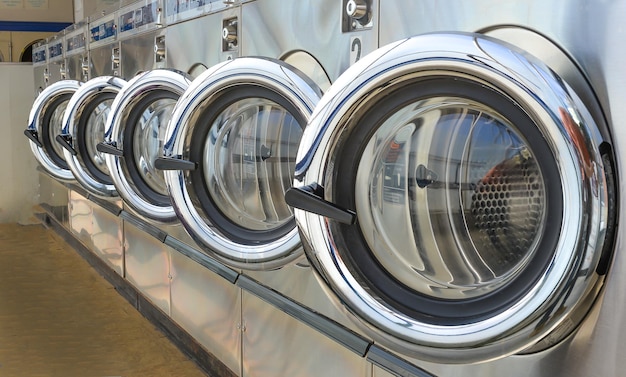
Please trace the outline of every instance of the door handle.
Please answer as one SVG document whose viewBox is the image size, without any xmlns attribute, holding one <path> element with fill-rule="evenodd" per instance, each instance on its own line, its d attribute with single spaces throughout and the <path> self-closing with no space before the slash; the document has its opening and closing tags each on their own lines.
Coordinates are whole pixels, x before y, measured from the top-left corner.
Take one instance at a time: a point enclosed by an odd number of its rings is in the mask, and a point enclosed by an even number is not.
<svg viewBox="0 0 626 377">
<path fill-rule="evenodd" d="M 59 143 L 60 143 L 62 147 L 69 151 L 74 157 L 78 154 L 71 144 L 72 140 L 72 136 L 68 134 L 63 134 L 61 135 L 57 135 L 55 139 Z"/>
<path fill-rule="evenodd" d="M 310 185 L 299 187 L 293 187 L 288 189 L 285 194 L 285 202 L 292 207 L 333 219 L 342 223 L 349 224 L 354 224 L 356 220 L 356 214 L 354 211 L 342 208 L 333 203 L 326 201 L 323 197 L 324 188 L 316 183 Z"/>
</svg>

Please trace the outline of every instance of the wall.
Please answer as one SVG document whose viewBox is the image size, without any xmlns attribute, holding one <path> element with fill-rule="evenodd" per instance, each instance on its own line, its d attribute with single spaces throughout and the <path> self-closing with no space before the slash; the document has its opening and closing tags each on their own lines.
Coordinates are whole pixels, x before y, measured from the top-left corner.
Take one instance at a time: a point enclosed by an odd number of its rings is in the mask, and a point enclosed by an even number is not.
<svg viewBox="0 0 626 377">
<path fill-rule="evenodd" d="M 19 62 L 20 57 L 26 46 L 35 41 L 47 38 L 56 33 L 48 32 L 22 32 L 0 31 L 0 54 L 3 58 L 3 62 Z"/>
<path fill-rule="evenodd" d="M 38 175 L 36 171 L 37 163 L 30 149 L 28 140 L 22 133 L 27 126 L 29 111 L 34 99 L 33 88 L 34 84 L 32 64 L 0 63 L 0 91 L 0 130 L 3 134 L 0 138 L 0 148 L 3 152 L 3 156 L 0 160 L 0 223 L 14 222 L 25 223 L 32 221 L 32 208 L 38 201 Z"/>
<path fill-rule="evenodd" d="M 74 22 L 73 5 L 73 0 L 0 0 L 0 20 L 7 21 L 40 22 Z"/>
</svg>

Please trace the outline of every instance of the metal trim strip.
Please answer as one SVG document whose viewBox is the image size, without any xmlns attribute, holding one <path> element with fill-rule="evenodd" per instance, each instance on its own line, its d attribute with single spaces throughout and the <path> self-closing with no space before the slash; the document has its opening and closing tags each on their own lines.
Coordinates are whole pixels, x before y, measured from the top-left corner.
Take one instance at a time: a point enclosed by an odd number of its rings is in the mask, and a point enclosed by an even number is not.
<svg viewBox="0 0 626 377">
<path fill-rule="evenodd" d="M 342 326 L 334 321 L 291 299 L 249 277 L 242 274 L 239 278 L 236 283 L 239 287 L 267 302 L 289 315 L 297 319 L 330 338 L 357 354 L 364 357 L 372 343 L 354 332 Z"/>
<path fill-rule="evenodd" d="M 124 210 L 122 210 L 119 216 L 124 220 L 127 221 L 139 229 L 143 231 L 152 236 L 161 242 L 164 243 L 167 237 L 167 233 L 163 231 L 155 226 L 144 221 L 136 217 L 130 213 Z"/>
<path fill-rule="evenodd" d="M 192 247 L 169 235 L 165 239 L 164 243 L 204 267 L 212 271 L 225 279 L 231 283 L 235 284 L 240 276 L 238 272 L 224 265 L 205 254 L 200 252 Z"/>
<path fill-rule="evenodd" d="M 366 359 L 373 364 L 374 364 L 395 375 L 405 377 L 438 377 L 412 364 L 390 352 L 375 345 L 372 345 L 367 352 Z"/>
</svg>

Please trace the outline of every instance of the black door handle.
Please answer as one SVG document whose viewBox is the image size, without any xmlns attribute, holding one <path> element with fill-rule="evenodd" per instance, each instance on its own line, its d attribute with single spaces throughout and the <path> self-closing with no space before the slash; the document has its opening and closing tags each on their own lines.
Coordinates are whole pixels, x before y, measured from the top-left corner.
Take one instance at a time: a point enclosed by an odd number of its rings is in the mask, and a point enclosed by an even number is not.
<svg viewBox="0 0 626 377">
<path fill-rule="evenodd" d="M 196 163 L 191 161 L 185 160 L 181 158 L 160 157 L 156 159 L 154 165 L 156 169 L 163 170 L 194 170 L 198 167 Z"/>
<path fill-rule="evenodd" d="M 25 136 L 28 138 L 39 147 L 43 147 L 42 143 L 38 140 L 38 135 L 37 131 L 29 129 L 25 129 L 24 132 Z"/>
<path fill-rule="evenodd" d="M 60 143 L 62 147 L 69 151 L 74 157 L 78 154 L 71 144 L 72 140 L 72 136 L 68 134 L 64 134 L 62 135 L 57 135 L 55 139 L 59 143 Z"/>
<path fill-rule="evenodd" d="M 339 207 L 335 204 L 323 199 L 323 187 L 316 183 L 306 186 L 289 188 L 285 194 L 285 199 L 288 205 L 309 212 L 333 219 L 342 223 L 349 224 L 354 224 L 356 220 L 356 212 Z"/>
<path fill-rule="evenodd" d="M 123 151 L 117 148 L 115 144 L 105 142 L 101 142 L 96 145 L 96 150 L 102 153 L 117 156 L 122 156 L 124 155 Z"/>
</svg>

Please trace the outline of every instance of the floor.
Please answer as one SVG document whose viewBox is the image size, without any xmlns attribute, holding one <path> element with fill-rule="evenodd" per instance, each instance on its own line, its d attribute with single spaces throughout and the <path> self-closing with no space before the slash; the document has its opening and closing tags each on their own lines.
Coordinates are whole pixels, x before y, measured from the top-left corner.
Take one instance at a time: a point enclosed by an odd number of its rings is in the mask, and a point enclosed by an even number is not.
<svg viewBox="0 0 626 377">
<path fill-rule="evenodd" d="M 56 234 L 40 225 L 0 224 L 0 376 L 95 376 L 175 376 L 180 377 L 207 375 L 137 311 L 103 278 L 96 271 Z"/>
</svg>

